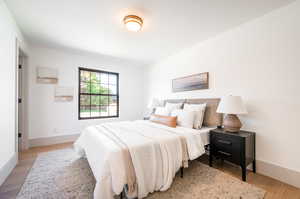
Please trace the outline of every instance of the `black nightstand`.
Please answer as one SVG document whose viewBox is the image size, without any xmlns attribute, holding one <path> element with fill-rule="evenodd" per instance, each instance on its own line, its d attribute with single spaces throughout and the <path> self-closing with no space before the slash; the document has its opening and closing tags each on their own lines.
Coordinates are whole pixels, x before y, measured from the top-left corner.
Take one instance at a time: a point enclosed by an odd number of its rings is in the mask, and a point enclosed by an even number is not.
<svg viewBox="0 0 300 199">
<path fill-rule="evenodd" d="M 251 162 L 253 165 L 253 172 L 256 173 L 255 150 L 255 133 L 241 130 L 237 133 L 233 133 L 227 132 L 222 128 L 218 128 L 210 131 L 210 146 L 209 165 L 212 166 L 213 157 L 219 158 L 241 166 L 242 170 L 242 180 L 246 182 L 246 168 Z"/>
</svg>

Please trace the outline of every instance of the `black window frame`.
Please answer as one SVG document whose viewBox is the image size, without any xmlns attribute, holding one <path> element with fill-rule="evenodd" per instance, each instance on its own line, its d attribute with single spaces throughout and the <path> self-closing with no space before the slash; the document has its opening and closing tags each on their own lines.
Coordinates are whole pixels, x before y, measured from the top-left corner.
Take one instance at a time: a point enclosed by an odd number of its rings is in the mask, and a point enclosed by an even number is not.
<svg viewBox="0 0 300 199">
<path fill-rule="evenodd" d="M 118 118 L 119 116 L 119 73 L 106 71 L 88 68 L 83 67 L 79 67 L 78 70 L 78 118 L 79 120 L 98 119 L 114 118 Z M 99 116 L 81 117 L 80 115 L 81 95 L 100 96 L 115 96 L 117 99 L 117 114 L 112 116 Z M 117 79 L 116 90 L 116 94 L 100 94 L 86 93 L 82 93 L 81 90 L 81 71 L 85 71 L 99 73 L 109 74 L 116 75 Z M 91 104 L 90 102 L 90 106 L 92 106 Z"/>
</svg>

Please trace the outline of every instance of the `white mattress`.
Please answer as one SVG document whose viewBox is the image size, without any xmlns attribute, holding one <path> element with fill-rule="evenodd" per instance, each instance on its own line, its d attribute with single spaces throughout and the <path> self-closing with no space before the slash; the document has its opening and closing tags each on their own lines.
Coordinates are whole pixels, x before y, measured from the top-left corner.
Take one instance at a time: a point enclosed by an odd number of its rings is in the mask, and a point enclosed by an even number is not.
<svg viewBox="0 0 300 199">
<path fill-rule="evenodd" d="M 181 129 L 185 131 L 191 132 L 195 133 L 196 136 L 200 136 L 199 140 L 200 138 L 202 141 L 204 146 L 208 144 L 209 144 L 209 131 L 216 128 L 217 127 L 203 127 L 200 129 L 194 129 L 183 127 L 178 126 L 175 128 Z"/>
</svg>

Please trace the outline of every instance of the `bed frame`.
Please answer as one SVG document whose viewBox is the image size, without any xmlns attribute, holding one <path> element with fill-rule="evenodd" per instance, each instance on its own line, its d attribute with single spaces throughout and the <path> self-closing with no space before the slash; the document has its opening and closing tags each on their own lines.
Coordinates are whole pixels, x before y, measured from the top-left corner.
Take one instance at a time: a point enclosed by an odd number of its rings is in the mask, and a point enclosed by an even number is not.
<svg viewBox="0 0 300 199">
<path fill-rule="evenodd" d="M 206 103 L 206 107 L 204 117 L 203 126 L 212 127 L 214 127 L 222 125 L 223 119 L 223 114 L 221 114 L 216 112 L 218 105 L 220 101 L 220 98 L 196 98 L 194 99 L 170 99 L 164 100 L 164 106 L 167 102 L 170 103 L 183 103 L 183 107 L 185 103 L 186 104 L 201 104 Z M 120 199 L 126 198 L 126 193 L 125 188 L 124 188 L 120 195 Z M 182 179 L 184 175 L 184 169 L 182 166 L 180 169 L 180 175 Z"/>
</svg>

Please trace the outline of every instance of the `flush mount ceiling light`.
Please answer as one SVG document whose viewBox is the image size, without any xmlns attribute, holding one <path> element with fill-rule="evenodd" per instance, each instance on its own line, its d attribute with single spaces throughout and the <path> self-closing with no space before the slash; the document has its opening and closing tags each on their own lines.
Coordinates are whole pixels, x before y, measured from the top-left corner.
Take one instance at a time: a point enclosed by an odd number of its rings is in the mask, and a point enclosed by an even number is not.
<svg viewBox="0 0 300 199">
<path fill-rule="evenodd" d="M 143 20 L 139 17 L 135 15 L 129 15 L 125 16 L 123 20 L 126 27 L 129 31 L 138 32 L 140 30 L 141 30 L 143 24 Z"/>
</svg>

